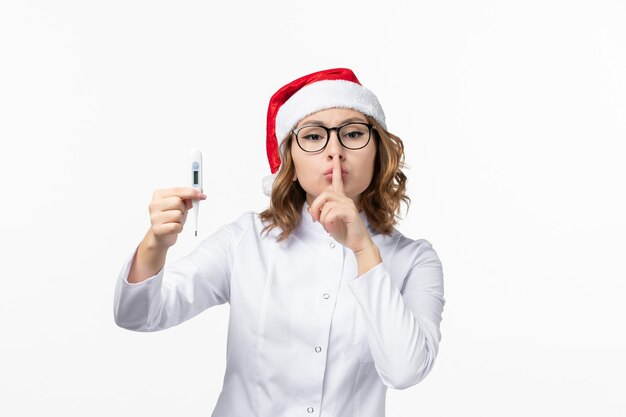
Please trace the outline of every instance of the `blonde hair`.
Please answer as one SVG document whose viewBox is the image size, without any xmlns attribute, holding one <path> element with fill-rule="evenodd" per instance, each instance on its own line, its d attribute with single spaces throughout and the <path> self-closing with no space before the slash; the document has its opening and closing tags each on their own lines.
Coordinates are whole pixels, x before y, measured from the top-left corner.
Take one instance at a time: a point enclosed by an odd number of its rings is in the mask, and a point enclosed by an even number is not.
<svg viewBox="0 0 626 417">
<path fill-rule="evenodd" d="M 409 207 L 411 199 L 406 195 L 406 184 L 407 178 L 402 171 L 404 167 L 404 145 L 400 138 L 384 130 L 380 124 L 370 117 L 366 116 L 368 122 L 374 125 L 373 138 L 376 142 L 377 148 L 372 180 L 366 189 L 361 195 L 358 209 L 363 211 L 369 221 L 371 229 L 375 232 L 391 236 L 394 226 L 400 218 L 399 214 L 402 201 Z M 291 153 L 291 145 L 294 137 L 290 133 L 287 138 L 283 140 L 280 148 L 281 158 L 281 165 L 273 184 L 269 207 L 259 214 L 262 220 L 269 222 L 261 232 L 268 232 L 277 227 L 282 230 L 277 239 L 279 242 L 287 238 L 300 222 L 303 205 L 306 200 L 306 192 L 297 181 L 292 181 L 295 174 L 295 167 Z"/>
</svg>

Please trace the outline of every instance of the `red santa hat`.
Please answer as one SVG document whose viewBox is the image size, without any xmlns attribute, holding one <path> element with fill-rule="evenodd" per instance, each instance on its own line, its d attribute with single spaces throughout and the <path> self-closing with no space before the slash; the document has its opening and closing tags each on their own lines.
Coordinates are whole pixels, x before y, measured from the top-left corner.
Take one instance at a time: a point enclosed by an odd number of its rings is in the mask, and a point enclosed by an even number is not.
<svg viewBox="0 0 626 417">
<path fill-rule="evenodd" d="M 282 142 L 299 122 L 309 115 L 321 110 L 332 108 L 346 108 L 358 111 L 373 118 L 386 129 L 384 112 L 376 96 L 369 90 L 362 86 L 352 70 L 344 68 L 337 68 L 315 72 L 297 79 L 279 89 L 270 99 L 267 116 L 267 130 L 266 147 L 268 160 L 272 175 L 266 176 L 263 180 L 263 190 L 266 195 L 270 196 L 273 183 L 281 163 L 279 148 Z"/>
</svg>

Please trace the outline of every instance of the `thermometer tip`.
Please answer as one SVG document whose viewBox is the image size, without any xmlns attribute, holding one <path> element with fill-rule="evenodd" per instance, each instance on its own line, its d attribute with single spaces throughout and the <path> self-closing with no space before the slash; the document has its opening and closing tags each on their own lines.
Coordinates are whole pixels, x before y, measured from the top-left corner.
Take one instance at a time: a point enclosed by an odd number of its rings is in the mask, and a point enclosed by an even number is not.
<svg viewBox="0 0 626 417">
<path fill-rule="evenodd" d="M 195 235 L 197 238 L 197 231 L 195 231 Z"/>
</svg>

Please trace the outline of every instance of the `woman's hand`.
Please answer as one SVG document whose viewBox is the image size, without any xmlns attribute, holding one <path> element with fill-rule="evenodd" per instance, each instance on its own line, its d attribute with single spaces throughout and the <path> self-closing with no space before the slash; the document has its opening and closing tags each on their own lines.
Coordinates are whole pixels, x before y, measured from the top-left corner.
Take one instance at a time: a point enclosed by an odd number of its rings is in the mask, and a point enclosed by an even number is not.
<svg viewBox="0 0 626 417">
<path fill-rule="evenodd" d="M 207 198 L 202 192 L 197 189 L 189 187 L 190 188 L 173 188 L 156 190 L 153 195 L 149 208 L 151 225 L 151 231 L 157 244 L 165 248 L 171 247 L 176 241 L 179 233 L 181 232 L 186 221 L 188 210 L 192 208 L 192 200 L 203 200 Z"/>
<path fill-rule="evenodd" d="M 356 254 L 358 254 L 374 245 L 368 230 L 361 218 L 353 200 L 345 195 L 339 158 L 335 156 L 333 163 L 332 183 L 333 191 L 324 191 L 315 199 L 309 208 L 309 211 L 314 221 L 319 221 L 327 232 L 338 242 L 344 246 L 349 248 Z"/>
</svg>

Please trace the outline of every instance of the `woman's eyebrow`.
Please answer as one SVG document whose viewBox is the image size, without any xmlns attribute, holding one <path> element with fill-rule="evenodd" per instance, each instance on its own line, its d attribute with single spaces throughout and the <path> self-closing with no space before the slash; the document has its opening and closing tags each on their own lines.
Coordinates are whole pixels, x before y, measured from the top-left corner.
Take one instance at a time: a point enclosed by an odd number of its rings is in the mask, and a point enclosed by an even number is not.
<svg viewBox="0 0 626 417">
<path fill-rule="evenodd" d="M 366 122 L 368 121 L 358 117 L 355 117 L 344 120 L 338 125 L 341 125 L 352 122 L 361 122 L 368 123 Z M 325 126 L 324 122 L 317 120 L 306 120 L 302 125 L 316 124 L 317 125 L 323 125 Z"/>
</svg>

